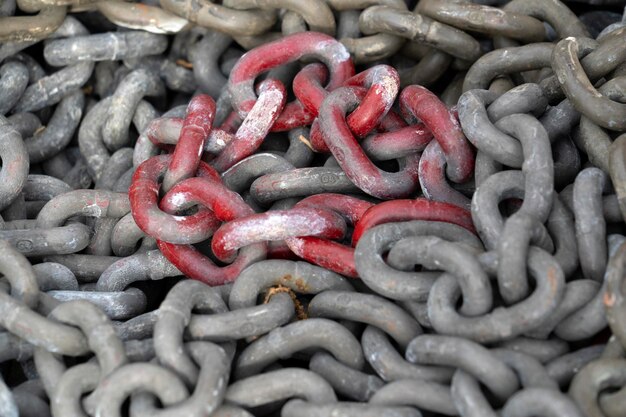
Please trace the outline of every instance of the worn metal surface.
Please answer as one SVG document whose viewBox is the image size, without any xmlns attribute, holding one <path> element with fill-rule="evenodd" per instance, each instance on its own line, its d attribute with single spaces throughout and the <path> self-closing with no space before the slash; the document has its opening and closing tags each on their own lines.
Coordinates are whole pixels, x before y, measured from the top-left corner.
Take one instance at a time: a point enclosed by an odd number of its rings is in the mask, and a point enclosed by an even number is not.
<svg viewBox="0 0 626 417">
<path fill-rule="evenodd" d="M 626 410 L 626 23 L 624 1 L 494 0 L 222 0 L 4 0 L 0 4 L 0 416 L 381 416 L 624 417 Z"/>
</svg>

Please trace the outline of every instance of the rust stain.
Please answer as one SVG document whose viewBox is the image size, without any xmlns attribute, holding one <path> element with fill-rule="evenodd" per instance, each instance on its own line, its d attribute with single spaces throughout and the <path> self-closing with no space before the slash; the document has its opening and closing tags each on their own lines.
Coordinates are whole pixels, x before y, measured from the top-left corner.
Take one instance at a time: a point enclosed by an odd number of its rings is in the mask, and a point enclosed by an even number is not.
<svg viewBox="0 0 626 417">
<path fill-rule="evenodd" d="M 263 300 L 263 304 L 267 304 L 271 299 L 273 295 L 280 293 L 288 293 L 294 303 L 295 308 L 296 312 L 296 316 L 298 320 L 304 320 L 308 318 L 308 315 L 304 307 L 301 302 L 297 298 L 296 293 L 286 286 L 278 285 L 279 286 L 272 287 L 268 289 Z"/>
<path fill-rule="evenodd" d="M 557 285 L 557 278 L 556 276 L 557 272 L 555 268 L 551 267 L 549 267 L 547 273 L 547 277 L 550 288 L 552 293 L 556 293 Z"/>
<path fill-rule="evenodd" d="M 289 283 L 293 283 L 298 291 L 304 293 L 308 293 L 312 290 L 310 288 L 304 279 L 300 278 L 295 278 L 290 274 L 285 274 L 281 279 L 282 282 Z"/>
<path fill-rule="evenodd" d="M 306 145 L 306 146 L 312 150 L 314 150 L 311 143 L 307 138 L 302 135 L 299 135 L 298 139 Z"/>
<path fill-rule="evenodd" d="M 148 6 L 141 3 L 136 3 L 133 8 L 138 12 L 138 13 L 147 15 L 148 16 L 152 14 L 152 10 L 151 7 Z"/>
<path fill-rule="evenodd" d="M 603 296 L 603 302 L 605 306 L 609 307 L 613 307 L 613 306 L 615 302 L 615 295 L 611 293 L 607 292 L 605 292 Z"/>
<path fill-rule="evenodd" d="M 310 288 L 309 288 L 307 283 L 301 278 L 299 278 L 295 280 L 295 284 L 299 291 L 305 293 L 306 293 L 310 292 Z"/>
<path fill-rule="evenodd" d="M 187 69 L 193 69 L 193 64 L 190 62 L 186 60 L 182 59 L 178 59 L 174 62 L 178 65 Z"/>
</svg>

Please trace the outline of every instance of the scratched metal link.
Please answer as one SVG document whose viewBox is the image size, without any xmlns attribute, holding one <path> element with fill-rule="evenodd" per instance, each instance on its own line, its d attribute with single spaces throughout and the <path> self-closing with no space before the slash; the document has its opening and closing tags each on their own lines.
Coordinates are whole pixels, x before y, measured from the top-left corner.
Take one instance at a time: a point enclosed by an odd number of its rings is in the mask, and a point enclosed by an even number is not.
<svg viewBox="0 0 626 417">
<path fill-rule="evenodd" d="M 626 410 L 626 0 L 0 0 L 0 417 L 299 416 L 625 417 Z"/>
</svg>

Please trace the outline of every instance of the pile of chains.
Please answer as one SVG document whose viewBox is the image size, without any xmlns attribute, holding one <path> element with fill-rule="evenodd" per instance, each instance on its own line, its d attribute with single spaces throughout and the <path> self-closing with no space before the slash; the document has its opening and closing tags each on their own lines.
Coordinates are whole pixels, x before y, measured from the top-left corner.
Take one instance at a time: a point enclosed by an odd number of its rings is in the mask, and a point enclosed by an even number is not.
<svg viewBox="0 0 626 417">
<path fill-rule="evenodd" d="M 102 1 L 92 0 L 4 0 L 0 10 L 0 416 L 110 417 L 175 416 L 303 416 L 624 417 L 626 412 L 626 20 L 623 1 L 495 0 L 221 0 Z"/>
</svg>

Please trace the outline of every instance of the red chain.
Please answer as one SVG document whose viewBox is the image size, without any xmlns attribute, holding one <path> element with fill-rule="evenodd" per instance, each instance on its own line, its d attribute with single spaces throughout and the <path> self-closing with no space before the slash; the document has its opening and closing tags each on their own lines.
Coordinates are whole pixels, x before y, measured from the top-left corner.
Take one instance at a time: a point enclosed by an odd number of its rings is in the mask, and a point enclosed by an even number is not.
<svg viewBox="0 0 626 417">
<path fill-rule="evenodd" d="M 212 126 L 215 104 L 209 96 L 201 95 L 192 98 L 185 119 L 165 118 L 153 120 L 145 135 L 161 150 L 173 153 L 151 157 L 140 165 L 134 175 L 129 195 L 133 217 L 141 230 L 157 239 L 159 249 L 185 275 L 212 285 L 231 282 L 249 265 L 267 257 L 298 257 L 349 277 L 358 277 L 354 262 L 354 247 L 365 231 L 381 223 L 412 220 L 440 221 L 454 223 L 474 232 L 467 199 L 447 182 L 462 182 L 471 177 L 474 163 L 473 149 L 464 136 L 453 112 L 422 86 L 409 86 L 398 95 L 403 117 L 391 109 L 399 92 L 399 79 L 395 70 L 387 66 L 376 66 L 356 75 L 347 51 L 339 42 L 323 34 L 307 32 L 289 36 L 255 49 L 244 55 L 233 69 L 228 86 L 235 110 L 219 128 Z M 229 190 L 221 180 L 221 173 L 256 152 L 269 132 L 286 130 L 311 124 L 311 144 L 317 152 L 331 152 L 349 179 L 366 194 L 381 199 L 394 199 L 415 196 L 420 184 L 427 199 L 422 198 L 374 203 L 357 197 L 327 193 L 306 197 L 290 209 L 256 213 L 237 192 Z M 254 88 L 255 79 L 264 71 L 303 58 L 316 58 L 323 62 L 306 65 L 296 76 L 292 85 L 296 100 L 286 104 L 286 90 L 282 83 L 269 78 Z M 377 163 L 396 159 L 400 169 L 396 172 L 383 171 Z M 210 241 L 211 257 L 192 245 Z M 352 237 L 348 235 L 349 226 L 353 227 Z M 211 258 L 225 264 L 218 266 Z"/>
</svg>

